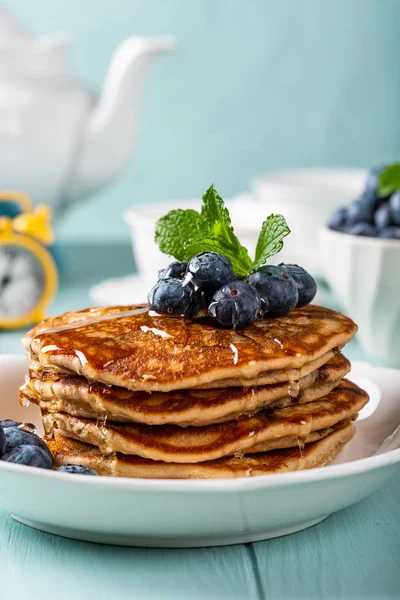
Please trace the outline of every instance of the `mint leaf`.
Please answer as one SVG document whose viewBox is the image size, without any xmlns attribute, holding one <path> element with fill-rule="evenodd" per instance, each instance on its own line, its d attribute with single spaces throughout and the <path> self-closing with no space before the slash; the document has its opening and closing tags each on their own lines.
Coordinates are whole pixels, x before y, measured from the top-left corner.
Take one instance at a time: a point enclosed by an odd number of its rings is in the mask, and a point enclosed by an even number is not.
<svg viewBox="0 0 400 600">
<path fill-rule="evenodd" d="M 219 252 L 227 257 L 231 260 L 234 272 L 240 275 L 246 275 L 251 265 L 251 261 L 247 249 L 242 246 L 239 241 L 234 232 L 229 213 L 222 199 L 217 192 L 212 184 L 204 195 L 198 234 L 195 233 L 187 242 L 185 249 L 190 257 L 202 251 L 206 250 Z"/>
<path fill-rule="evenodd" d="M 282 215 L 275 215 L 271 214 L 264 222 L 257 242 L 255 259 L 249 271 L 254 272 L 262 266 L 266 264 L 268 258 L 278 253 L 283 248 L 283 238 L 287 236 L 290 232 L 290 230 L 285 219 Z"/>
<path fill-rule="evenodd" d="M 155 233 L 155 240 L 162 252 L 168 255 L 172 256 L 181 261 L 187 261 L 189 258 L 185 246 L 187 240 L 199 229 L 201 217 L 199 213 L 192 209 L 184 210 L 178 209 L 171 211 L 157 221 Z"/>
<path fill-rule="evenodd" d="M 246 276 L 255 271 L 266 263 L 268 258 L 280 251 L 283 245 L 283 238 L 291 232 L 283 216 L 279 215 L 271 215 L 264 221 L 257 245 L 255 259 L 253 263 L 246 248 L 241 245 L 234 232 L 230 217 L 229 212 L 213 185 L 204 193 L 201 214 L 194 210 L 173 210 L 156 222 L 155 240 L 162 252 L 174 257 L 178 260 L 187 262 L 198 253 L 206 251 L 215 251 L 229 258 L 232 264 L 233 270 L 237 275 Z"/>
<path fill-rule="evenodd" d="M 385 197 L 400 189 L 400 163 L 394 163 L 382 171 L 379 176 L 379 184 L 378 191 L 380 197 Z"/>
</svg>

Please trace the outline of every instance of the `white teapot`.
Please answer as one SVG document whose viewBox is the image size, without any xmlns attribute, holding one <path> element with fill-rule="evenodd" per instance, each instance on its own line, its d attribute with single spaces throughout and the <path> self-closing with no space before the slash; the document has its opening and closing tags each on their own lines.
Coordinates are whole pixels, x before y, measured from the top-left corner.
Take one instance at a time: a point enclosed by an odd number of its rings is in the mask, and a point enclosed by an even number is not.
<svg viewBox="0 0 400 600">
<path fill-rule="evenodd" d="M 115 51 L 100 99 L 94 98 L 90 91 L 70 74 L 65 63 L 65 54 L 71 40 L 62 34 L 35 39 L 24 31 L 13 18 L 0 9 L 0 189 L 18 188 L 30 195 L 34 201 L 51 205 L 56 212 L 62 210 L 72 201 L 88 195 L 116 176 L 128 162 L 136 142 L 139 104 L 145 76 L 152 58 L 161 52 L 172 49 L 176 43 L 172 37 L 145 38 L 141 37 L 130 37 Z"/>
</svg>

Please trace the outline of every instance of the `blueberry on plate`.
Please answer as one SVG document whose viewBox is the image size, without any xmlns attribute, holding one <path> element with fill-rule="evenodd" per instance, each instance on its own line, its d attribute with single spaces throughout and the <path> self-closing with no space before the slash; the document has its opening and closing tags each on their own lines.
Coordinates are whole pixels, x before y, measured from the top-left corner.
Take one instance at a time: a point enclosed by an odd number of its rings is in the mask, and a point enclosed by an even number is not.
<svg viewBox="0 0 400 600">
<path fill-rule="evenodd" d="M 297 307 L 301 307 L 311 303 L 316 294 L 317 286 L 313 277 L 303 268 L 294 264 L 284 264 L 282 263 L 278 265 L 280 269 L 291 275 L 296 284 L 299 296 Z"/>
<path fill-rule="evenodd" d="M 0 459 L 3 454 L 4 454 L 6 447 L 6 439 L 3 427 L 0 424 Z"/>
<path fill-rule="evenodd" d="M 381 165 L 381 166 L 369 169 L 365 187 L 365 192 L 368 194 L 378 196 L 379 178 L 381 173 L 388 165 Z"/>
<path fill-rule="evenodd" d="M 148 300 L 150 308 L 161 314 L 177 315 L 187 317 L 193 316 L 199 310 L 200 304 L 199 296 L 191 285 L 183 286 L 181 280 L 174 278 L 168 279 L 160 279 L 148 294 Z"/>
<path fill-rule="evenodd" d="M 23 424 L 14 420 L 8 419 L 4 420 L 2 420 L 0 421 L 0 425 L 4 428 L 13 427 L 17 427 Z"/>
<path fill-rule="evenodd" d="M 349 229 L 349 234 L 357 236 L 374 237 L 376 237 L 376 231 L 375 227 L 367 223 L 358 223 L 354 225 Z"/>
<path fill-rule="evenodd" d="M 15 448 L 19 446 L 24 445 L 36 446 L 41 448 L 51 456 L 51 454 L 45 442 L 38 436 L 31 432 L 21 429 L 18 427 L 6 427 L 4 431 L 6 439 L 6 447 L 5 452 L 9 452 Z"/>
<path fill-rule="evenodd" d="M 177 279 L 183 279 L 185 275 L 187 267 L 187 262 L 176 261 L 171 263 L 168 267 L 159 271 L 158 278 L 159 280 L 164 279 L 176 278 Z"/>
<path fill-rule="evenodd" d="M 335 231 L 344 231 L 347 224 L 347 207 L 339 207 L 333 214 L 328 224 L 329 228 Z"/>
<path fill-rule="evenodd" d="M 396 192 L 390 197 L 389 203 L 390 209 L 391 219 L 394 225 L 400 226 L 400 190 Z"/>
<path fill-rule="evenodd" d="M 51 469 L 53 464 L 51 453 L 38 446 L 34 445 L 23 444 L 15 447 L 4 455 L 1 459 L 3 461 L 23 465 L 37 467 L 47 469 Z"/>
<path fill-rule="evenodd" d="M 379 238 L 388 239 L 399 240 L 400 238 L 400 227 L 396 227 L 392 226 L 384 229 L 383 229 L 377 233 Z"/>
<path fill-rule="evenodd" d="M 219 288 L 232 280 L 234 278 L 231 261 L 226 257 L 216 252 L 210 251 L 205 251 L 194 256 L 188 263 L 186 276 L 184 281 L 191 280 L 196 287 L 205 292 L 214 292 Z"/>
<path fill-rule="evenodd" d="M 261 304 L 261 300 L 257 291 L 247 283 L 241 280 L 236 280 L 222 286 L 214 295 L 208 309 L 208 314 L 217 320 L 223 327 L 232 328 L 242 328 L 251 324 L 257 318 L 262 315 Z"/>
<path fill-rule="evenodd" d="M 374 207 L 371 203 L 366 200 L 366 197 L 361 197 L 354 201 L 348 206 L 347 211 L 347 224 L 351 226 L 360 223 L 365 223 L 372 224 L 374 211 Z"/>
<path fill-rule="evenodd" d="M 96 476 L 99 474 L 94 470 L 89 468 L 81 465 L 67 464 L 63 465 L 57 469 L 57 471 L 66 473 L 75 474 L 79 474 Z"/>
<path fill-rule="evenodd" d="M 374 214 L 374 221 L 375 227 L 379 230 L 383 229 L 391 225 L 391 211 L 389 203 L 386 202 L 381 204 Z"/>
<path fill-rule="evenodd" d="M 268 265 L 261 268 L 250 276 L 249 283 L 257 289 L 262 299 L 269 308 L 266 313 L 266 317 L 277 317 L 285 315 L 297 306 L 299 299 L 299 294 L 296 283 L 292 276 L 277 266 Z"/>
</svg>

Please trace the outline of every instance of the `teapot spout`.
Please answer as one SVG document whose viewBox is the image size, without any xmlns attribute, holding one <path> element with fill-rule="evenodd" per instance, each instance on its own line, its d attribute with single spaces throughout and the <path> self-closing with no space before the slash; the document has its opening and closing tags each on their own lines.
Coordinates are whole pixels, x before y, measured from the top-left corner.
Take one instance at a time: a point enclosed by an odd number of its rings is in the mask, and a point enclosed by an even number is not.
<svg viewBox="0 0 400 600">
<path fill-rule="evenodd" d="M 98 102 L 92 109 L 87 118 L 70 177 L 71 186 L 68 194 L 70 200 L 80 198 L 91 193 L 115 177 L 127 163 L 135 146 L 138 130 L 138 116 L 144 81 L 148 67 L 153 57 L 175 47 L 175 38 L 168 36 L 158 38 L 130 37 L 116 50 L 110 66 L 102 93 Z"/>
</svg>

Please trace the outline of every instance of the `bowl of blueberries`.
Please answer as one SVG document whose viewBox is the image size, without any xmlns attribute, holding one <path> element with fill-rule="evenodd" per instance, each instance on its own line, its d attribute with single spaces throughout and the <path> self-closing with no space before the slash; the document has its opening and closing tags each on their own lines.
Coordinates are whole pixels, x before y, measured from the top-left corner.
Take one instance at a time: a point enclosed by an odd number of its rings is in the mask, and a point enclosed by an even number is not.
<svg viewBox="0 0 400 600">
<path fill-rule="evenodd" d="M 399 368 L 400 362 L 400 164 L 374 168 L 369 171 L 362 194 L 347 206 L 340 207 L 334 212 L 326 226 L 321 229 L 319 239 L 323 274 L 340 304 L 359 324 L 359 342 L 369 360 L 380 365 Z"/>
</svg>

